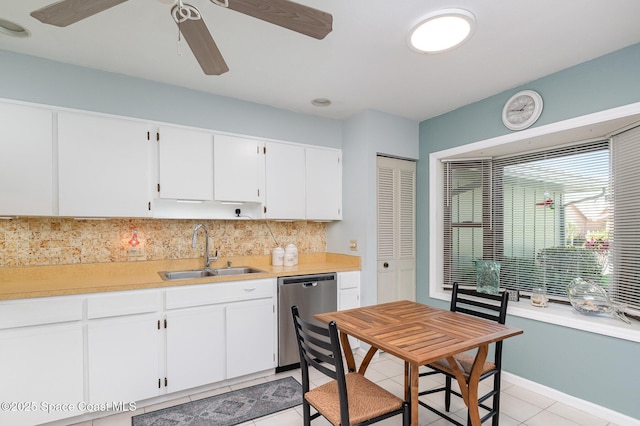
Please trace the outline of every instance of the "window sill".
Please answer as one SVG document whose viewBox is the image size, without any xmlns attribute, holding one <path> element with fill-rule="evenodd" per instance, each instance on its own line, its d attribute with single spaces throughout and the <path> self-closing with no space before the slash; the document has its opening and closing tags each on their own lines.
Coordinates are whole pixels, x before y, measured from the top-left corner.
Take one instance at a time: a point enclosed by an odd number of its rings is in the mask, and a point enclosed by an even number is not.
<svg viewBox="0 0 640 426">
<path fill-rule="evenodd" d="M 508 314 L 543 322 L 576 329 L 622 339 L 636 342 L 640 342 L 640 322 L 630 318 L 631 324 L 627 324 L 620 320 L 608 314 L 590 315 L 585 315 L 580 313 L 570 306 L 554 303 L 549 303 L 547 307 L 542 308 L 532 306 L 528 298 L 517 302 L 509 302 Z"/>
<path fill-rule="evenodd" d="M 512 315 L 533 320 L 570 328 L 640 343 L 640 322 L 631 318 L 631 324 L 627 324 L 622 321 L 607 314 L 595 315 L 591 316 L 582 314 L 578 312 L 570 306 L 556 303 L 549 303 L 546 308 L 535 307 L 531 305 L 529 299 L 523 299 L 518 302 L 510 301 L 508 307 L 508 315 Z M 431 296 L 437 299 L 450 301 L 450 294 L 444 293 L 438 293 Z"/>
</svg>

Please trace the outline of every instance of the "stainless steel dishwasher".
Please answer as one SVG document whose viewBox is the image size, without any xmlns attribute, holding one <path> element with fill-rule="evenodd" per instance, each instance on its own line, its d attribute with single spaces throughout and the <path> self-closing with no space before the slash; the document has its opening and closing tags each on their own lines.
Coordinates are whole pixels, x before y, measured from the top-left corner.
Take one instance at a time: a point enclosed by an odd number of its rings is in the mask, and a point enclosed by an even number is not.
<svg viewBox="0 0 640 426">
<path fill-rule="evenodd" d="M 337 273 L 331 273 L 319 274 L 284 277 L 278 278 L 278 366 L 275 371 L 285 371 L 299 366 L 299 355 L 291 311 L 291 306 L 298 305 L 302 319 L 314 322 L 313 315 L 319 313 L 337 311 Z"/>
</svg>

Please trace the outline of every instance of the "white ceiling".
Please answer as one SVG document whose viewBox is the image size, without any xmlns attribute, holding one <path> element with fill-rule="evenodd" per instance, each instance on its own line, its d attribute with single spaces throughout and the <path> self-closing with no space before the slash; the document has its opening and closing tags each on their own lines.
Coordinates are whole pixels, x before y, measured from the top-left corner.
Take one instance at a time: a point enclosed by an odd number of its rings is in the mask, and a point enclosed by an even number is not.
<svg viewBox="0 0 640 426">
<path fill-rule="evenodd" d="M 621 48 L 640 42 L 640 0 L 585 1 L 581 0 L 486 0 L 301 0 L 297 2 L 331 13 L 334 19 L 332 32 L 323 40 L 316 40 L 215 5 L 208 0 L 187 0 L 200 10 L 230 69 L 222 76 L 205 76 L 183 40 L 180 56 L 177 47 L 178 30 L 169 13 L 173 0 L 131 0 L 65 28 L 42 24 L 30 16 L 30 12 L 54 2 L 50 0 L 1 0 L 0 17 L 25 26 L 32 33 L 30 38 L 15 38 L 0 33 L 0 48 L 59 61 L 148 79 L 299 112 L 338 119 L 343 119 L 363 110 L 371 109 L 415 120 L 424 120 Z M 455 50 L 438 55 L 423 55 L 409 49 L 406 42 L 407 32 L 421 17 L 438 8 L 462 7 L 476 15 L 477 29 L 471 40 Z M 313 107 L 309 101 L 319 97 L 332 99 L 332 106 L 324 108 Z"/>
</svg>

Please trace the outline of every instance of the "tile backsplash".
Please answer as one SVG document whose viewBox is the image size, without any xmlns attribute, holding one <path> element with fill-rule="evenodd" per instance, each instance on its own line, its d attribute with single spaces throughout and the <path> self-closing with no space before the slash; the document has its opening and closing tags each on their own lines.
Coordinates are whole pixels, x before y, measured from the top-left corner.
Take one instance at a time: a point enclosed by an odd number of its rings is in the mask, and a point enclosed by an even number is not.
<svg viewBox="0 0 640 426">
<path fill-rule="evenodd" d="M 167 260 L 203 257 L 205 240 L 203 231 L 199 231 L 196 249 L 191 247 L 192 230 L 196 224 L 203 223 L 209 230 L 211 255 L 218 249 L 220 256 L 269 255 L 277 242 L 282 248 L 290 243 L 296 244 L 300 253 L 317 253 L 326 251 L 326 223 L 300 221 L 282 222 L 255 220 L 201 220 L 143 219 L 78 220 L 70 218 L 46 217 L 22 217 L 8 220 L 0 220 L 0 267 L 116 262 L 129 260 L 130 241 L 134 229 L 138 231 L 139 244 L 137 248 L 142 260 Z"/>
</svg>

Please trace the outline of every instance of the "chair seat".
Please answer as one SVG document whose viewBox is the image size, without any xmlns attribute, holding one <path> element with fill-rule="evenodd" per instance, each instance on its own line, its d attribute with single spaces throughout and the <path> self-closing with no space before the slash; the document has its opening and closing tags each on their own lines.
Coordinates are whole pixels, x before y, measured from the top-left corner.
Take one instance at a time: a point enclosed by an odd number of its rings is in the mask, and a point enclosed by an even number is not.
<svg viewBox="0 0 640 426">
<path fill-rule="evenodd" d="M 475 359 L 475 354 L 464 353 L 462 354 L 458 354 L 453 357 L 457 362 L 466 380 L 468 380 L 471 373 L 472 366 Z M 441 359 L 428 365 L 430 367 L 451 375 L 454 375 L 446 359 Z M 484 363 L 481 375 L 496 369 L 495 363 L 488 361 Z"/>
<path fill-rule="evenodd" d="M 348 398 L 350 424 L 357 424 L 373 417 L 385 414 L 401 408 L 404 401 L 357 373 L 349 373 L 345 375 Z M 304 397 L 313 407 L 335 426 L 340 425 L 340 407 L 337 382 L 334 380 L 313 389 L 306 393 Z"/>
</svg>

